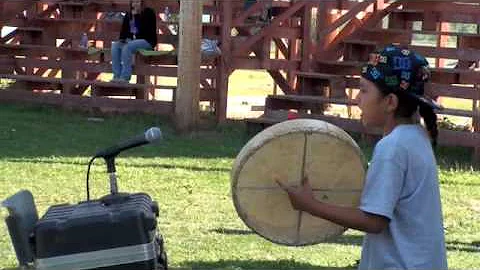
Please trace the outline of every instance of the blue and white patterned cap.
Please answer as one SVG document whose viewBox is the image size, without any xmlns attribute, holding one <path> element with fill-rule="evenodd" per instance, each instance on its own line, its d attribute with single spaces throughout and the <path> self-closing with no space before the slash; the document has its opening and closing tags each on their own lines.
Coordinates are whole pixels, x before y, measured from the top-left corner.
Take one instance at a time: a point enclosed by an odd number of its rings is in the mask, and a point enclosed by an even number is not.
<svg viewBox="0 0 480 270">
<path fill-rule="evenodd" d="M 391 44 L 379 52 L 371 53 L 369 62 L 362 68 L 362 76 L 366 79 L 376 84 L 381 91 L 385 93 L 403 93 L 414 98 L 417 101 L 435 109 L 443 108 L 433 100 L 424 95 L 425 83 L 430 79 L 430 72 L 428 68 L 428 61 L 422 56 L 408 49 L 404 49 Z"/>
</svg>

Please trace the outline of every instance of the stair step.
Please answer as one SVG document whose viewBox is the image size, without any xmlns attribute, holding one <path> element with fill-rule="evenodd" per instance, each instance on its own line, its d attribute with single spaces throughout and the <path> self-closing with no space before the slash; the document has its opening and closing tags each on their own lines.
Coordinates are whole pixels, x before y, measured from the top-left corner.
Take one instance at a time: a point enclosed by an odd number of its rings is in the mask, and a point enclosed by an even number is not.
<svg viewBox="0 0 480 270">
<path fill-rule="evenodd" d="M 320 60 L 316 62 L 319 64 L 330 65 L 352 67 L 362 67 L 365 63 L 366 62 L 358 61 L 344 61 L 326 60 Z"/>
<path fill-rule="evenodd" d="M 367 40 L 355 39 L 348 39 L 344 41 L 343 42 L 343 43 L 348 44 L 355 44 L 362 45 L 373 46 L 377 46 L 379 42 Z"/>
<path fill-rule="evenodd" d="M 390 12 L 392 13 L 409 14 L 421 14 L 423 15 L 425 11 L 424 10 L 416 9 L 394 9 Z"/>
<path fill-rule="evenodd" d="M 16 31 L 19 32 L 43 32 L 44 30 L 44 28 L 36 27 L 17 27 Z"/>
<path fill-rule="evenodd" d="M 438 35 L 459 36 L 476 37 L 480 37 L 480 34 L 471 33 L 451 32 L 438 31 L 424 30 L 412 30 L 389 28 L 367 28 L 362 31 L 369 33 L 380 34 L 413 34 L 434 35 Z"/>
<path fill-rule="evenodd" d="M 272 100 L 276 100 L 289 101 L 299 103 L 299 102 L 303 103 L 318 104 L 323 104 L 327 103 L 331 104 L 346 105 L 354 106 L 358 104 L 358 102 L 354 100 L 347 99 L 331 98 L 319 96 L 299 95 L 269 95 L 266 99 Z"/>
<path fill-rule="evenodd" d="M 98 81 L 94 81 L 93 83 L 95 87 L 99 88 L 108 89 L 144 89 L 148 87 L 152 86 L 148 84 L 141 84 L 122 82 L 108 82 Z"/>
<path fill-rule="evenodd" d="M 340 75 L 324 73 L 308 72 L 298 72 L 296 73 L 295 73 L 298 77 L 307 78 L 327 79 L 335 79 L 344 78 L 344 76 Z"/>
<path fill-rule="evenodd" d="M 95 81 L 92 85 L 92 96 L 134 96 L 138 99 L 144 99 L 148 98 L 148 93 L 153 89 L 153 85 L 147 84 L 132 84 L 125 82 L 107 82 Z"/>
<path fill-rule="evenodd" d="M 89 1 L 66 1 L 58 3 L 60 6 L 75 6 L 79 7 L 78 6 L 82 7 L 86 6 L 90 4 Z"/>
</svg>

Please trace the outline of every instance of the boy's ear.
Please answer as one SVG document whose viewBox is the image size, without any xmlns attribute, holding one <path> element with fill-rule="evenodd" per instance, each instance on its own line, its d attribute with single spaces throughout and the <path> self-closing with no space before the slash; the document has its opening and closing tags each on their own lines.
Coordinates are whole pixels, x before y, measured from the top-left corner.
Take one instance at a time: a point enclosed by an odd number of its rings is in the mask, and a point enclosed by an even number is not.
<svg viewBox="0 0 480 270">
<path fill-rule="evenodd" d="M 385 97 L 386 105 L 385 109 L 387 113 L 393 113 L 397 110 L 399 101 L 397 95 L 391 93 L 386 96 Z"/>
</svg>

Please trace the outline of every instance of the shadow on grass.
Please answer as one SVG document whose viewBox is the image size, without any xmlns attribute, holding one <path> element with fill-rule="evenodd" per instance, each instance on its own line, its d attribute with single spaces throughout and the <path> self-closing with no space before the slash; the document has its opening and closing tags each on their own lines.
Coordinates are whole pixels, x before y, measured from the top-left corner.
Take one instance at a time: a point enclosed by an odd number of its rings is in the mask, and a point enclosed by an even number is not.
<svg viewBox="0 0 480 270">
<path fill-rule="evenodd" d="M 214 232 L 218 234 L 229 235 L 251 235 L 256 233 L 254 232 L 249 230 L 237 229 L 218 228 L 217 228 L 216 229 L 210 230 L 210 232 Z"/>
<path fill-rule="evenodd" d="M 480 241 L 474 241 L 469 243 L 465 242 L 455 241 L 449 241 L 451 242 L 447 242 L 447 250 L 452 251 L 459 251 L 476 253 L 480 252 Z"/>
<path fill-rule="evenodd" d="M 11 105 L 5 105 L 0 108 L 0 147 L 1 151 L 0 158 L 26 158 L 55 156 L 60 157 L 91 157 L 99 150 L 104 149 L 141 133 L 150 127 L 157 126 L 162 129 L 163 138 L 159 143 L 141 147 L 122 152 L 119 156 L 124 157 L 179 157 L 202 158 L 234 158 L 253 135 L 247 135 L 244 121 L 232 121 L 220 126 L 216 126 L 209 120 L 203 125 L 201 130 L 191 135 L 179 135 L 174 132 L 171 120 L 165 117 L 132 114 L 128 115 L 100 116 L 100 121 L 91 121 L 92 115 L 83 113 L 63 111 L 52 108 Z M 438 147 L 437 152 L 437 158 L 440 168 L 456 170 L 472 170 L 472 149 L 456 147 Z M 357 134 L 352 134 L 364 152 L 368 161 L 371 157 L 373 146 L 360 140 L 361 136 Z"/>
<path fill-rule="evenodd" d="M 211 262 L 201 261 L 190 261 L 183 264 L 179 269 L 186 267 L 182 269 L 224 269 L 228 270 L 247 269 L 310 269 L 314 270 L 329 269 L 356 269 L 356 263 L 353 261 L 351 266 L 341 267 L 335 267 L 319 266 L 301 262 L 297 262 L 293 260 L 280 260 L 276 261 L 262 260 L 222 260 L 218 261 Z"/>
<path fill-rule="evenodd" d="M 116 165 L 119 166 L 124 166 L 134 168 L 145 168 L 168 169 L 182 169 L 194 171 L 199 172 L 205 172 L 209 171 L 214 172 L 229 172 L 232 170 L 229 168 L 217 168 L 213 167 L 209 168 L 208 167 L 190 166 L 176 165 L 160 163 L 135 164 L 126 164 L 117 162 Z M 8 158 L 3 160 L 12 163 L 32 163 L 36 164 L 40 163 L 47 164 L 77 165 L 81 165 L 88 166 L 87 159 L 85 159 L 85 162 L 71 161 L 72 162 L 55 160 L 31 159 L 20 159 Z M 98 161 L 94 163 L 98 166 L 103 166 L 105 165 L 103 161 Z"/>
<path fill-rule="evenodd" d="M 475 252 L 480 252 L 480 242 L 471 242 L 471 243 L 455 241 L 447 241 L 446 244 L 446 249 L 449 251 Z M 329 240 L 323 243 L 337 244 L 354 245 L 361 246 L 363 242 L 363 236 L 359 235 L 342 235 L 342 236 Z"/>
<path fill-rule="evenodd" d="M 234 158 L 247 140 L 244 123 L 232 121 L 217 127 L 210 119 L 205 120 L 197 132 L 187 135 L 178 135 L 174 130 L 171 120 L 166 117 L 143 115 L 120 115 L 93 117 L 89 114 L 68 112 L 52 108 L 6 105 L 0 108 L 0 147 L 1 151 L 0 158 L 25 158 L 54 156 L 59 157 L 91 157 L 99 150 L 109 147 L 138 135 L 153 126 L 161 127 L 163 138 L 157 143 L 125 151 L 119 155 L 123 157 L 161 157 Z"/>
<path fill-rule="evenodd" d="M 274 269 L 279 270 L 283 269 L 322 270 L 333 269 L 331 270 L 340 269 L 356 269 L 356 266 L 338 267 L 333 267 L 315 266 L 310 264 L 304 263 L 300 263 L 293 261 L 288 260 L 272 261 L 250 260 L 246 261 L 238 260 L 222 260 L 217 262 L 211 262 L 195 261 L 187 262 L 183 265 L 179 267 L 170 267 L 167 269 L 174 270 L 208 270 L 212 269 L 219 270 L 231 270 L 254 269 Z M 4 268 L 1 270 L 34 270 L 34 268 Z"/>
<path fill-rule="evenodd" d="M 448 251 L 478 252 L 480 252 L 480 241 L 467 242 L 453 241 L 447 241 L 446 246 Z M 341 235 L 341 236 L 327 240 L 321 243 L 332 244 L 339 244 L 350 245 L 361 246 L 363 242 L 363 235 Z M 229 235 L 251 235 L 256 233 L 249 230 L 241 229 L 216 228 L 210 231 L 220 234 Z"/>
</svg>

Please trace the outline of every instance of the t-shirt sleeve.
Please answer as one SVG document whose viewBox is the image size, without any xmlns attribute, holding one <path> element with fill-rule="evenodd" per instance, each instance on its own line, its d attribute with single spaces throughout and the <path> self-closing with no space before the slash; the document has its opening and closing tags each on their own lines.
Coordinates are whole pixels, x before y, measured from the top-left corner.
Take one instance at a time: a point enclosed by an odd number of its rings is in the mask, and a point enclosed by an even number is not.
<svg viewBox="0 0 480 270">
<path fill-rule="evenodd" d="M 380 149 L 376 149 L 375 153 L 367 173 L 367 175 L 361 198 L 360 208 L 362 211 L 386 217 L 391 220 L 397 203 L 401 195 L 405 180 L 405 166 L 402 165 L 402 157 L 398 156 L 399 153 L 392 153 L 392 148 L 389 149 L 382 146 Z"/>
</svg>

